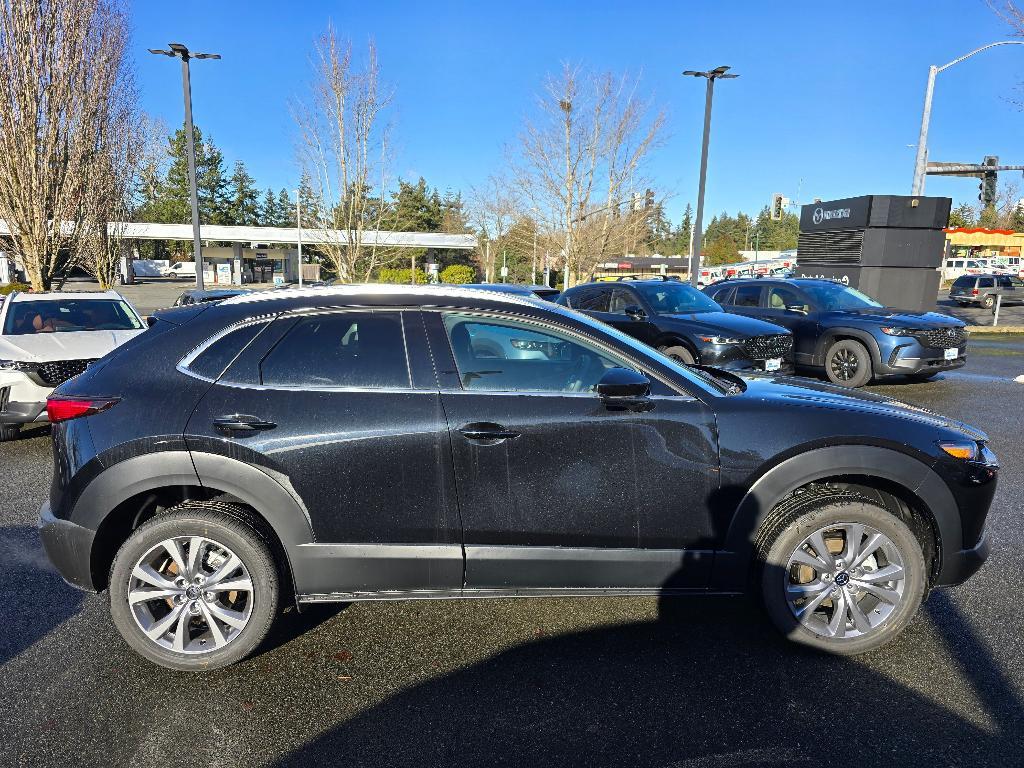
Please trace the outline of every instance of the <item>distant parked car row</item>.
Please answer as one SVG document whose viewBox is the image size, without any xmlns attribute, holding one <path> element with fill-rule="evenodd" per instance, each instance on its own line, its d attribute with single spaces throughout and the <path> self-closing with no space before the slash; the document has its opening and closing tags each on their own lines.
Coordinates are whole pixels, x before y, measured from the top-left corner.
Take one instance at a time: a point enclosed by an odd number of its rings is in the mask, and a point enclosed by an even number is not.
<svg viewBox="0 0 1024 768">
<path fill-rule="evenodd" d="M 958 277 L 950 287 L 949 297 L 961 306 L 972 304 L 986 308 L 992 308 L 999 296 L 1001 304 L 1024 303 L 1024 281 L 1014 275 L 996 274 L 974 274 Z"/>
</svg>

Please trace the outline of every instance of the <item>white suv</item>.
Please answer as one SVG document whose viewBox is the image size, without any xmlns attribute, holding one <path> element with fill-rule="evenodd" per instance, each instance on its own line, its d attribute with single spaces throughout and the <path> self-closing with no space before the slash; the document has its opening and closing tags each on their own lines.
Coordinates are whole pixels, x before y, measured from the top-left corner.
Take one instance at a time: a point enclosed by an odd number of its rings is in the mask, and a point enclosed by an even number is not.
<svg viewBox="0 0 1024 768">
<path fill-rule="evenodd" d="M 47 421 L 46 400 L 54 388 L 85 370 L 88 365 L 145 330 L 146 326 L 138 312 L 117 292 L 108 291 L 80 293 L 13 293 L 0 306 L 0 441 L 14 438 L 22 424 Z"/>
</svg>

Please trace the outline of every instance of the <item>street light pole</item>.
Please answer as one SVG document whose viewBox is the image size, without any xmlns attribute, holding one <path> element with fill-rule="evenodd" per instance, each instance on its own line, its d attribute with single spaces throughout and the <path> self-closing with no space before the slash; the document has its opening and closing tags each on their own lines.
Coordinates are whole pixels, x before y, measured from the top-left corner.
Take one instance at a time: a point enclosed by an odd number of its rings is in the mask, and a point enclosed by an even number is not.
<svg viewBox="0 0 1024 768">
<path fill-rule="evenodd" d="M 714 83 L 715 79 L 731 79 L 739 76 L 734 74 L 726 74 L 730 67 L 726 66 L 720 66 L 714 69 L 704 72 L 688 70 L 682 73 L 687 76 L 702 77 L 707 79 L 705 109 L 698 192 L 697 205 L 693 229 L 692 241 L 697 244 L 697 253 L 691 248 L 690 261 L 689 265 L 690 273 L 690 281 L 693 286 L 697 286 L 699 278 L 700 262 L 700 244 L 702 240 L 702 224 L 711 120 Z"/>
<path fill-rule="evenodd" d="M 298 282 L 299 288 L 303 288 L 303 272 L 302 249 L 302 229 L 301 206 L 300 189 L 295 191 L 296 197 L 297 233 L 298 263 Z"/>
<path fill-rule="evenodd" d="M 912 196 L 918 196 L 924 194 L 927 165 L 927 140 L 935 81 L 937 74 L 985 50 L 1002 45 L 1024 45 L 1024 41 L 999 41 L 978 48 L 942 66 L 930 66 L 926 87 L 926 91 L 915 161 L 914 177 L 912 187 Z"/>
<path fill-rule="evenodd" d="M 176 57 L 181 60 L 184 107 L 185 115 L 184 119 L 188 154 L 188 175 L 189 179 L 194 253 L 197 289 L 202 290 L 204 285 L 201 237 L 196 176 L 196 164 L 192 112 L 189 63 L 191 59 L 220 59 L 220 54 L 192 53 L 181 43 L 169 43 L 170 50 L 149 49 L 150 53 Z"/>
</svg>

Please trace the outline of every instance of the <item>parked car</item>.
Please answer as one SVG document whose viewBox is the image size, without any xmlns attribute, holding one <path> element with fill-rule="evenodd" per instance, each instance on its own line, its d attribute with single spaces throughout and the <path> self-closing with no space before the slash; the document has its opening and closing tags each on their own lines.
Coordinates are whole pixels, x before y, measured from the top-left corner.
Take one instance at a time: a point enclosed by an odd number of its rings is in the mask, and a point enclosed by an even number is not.
<svg viewBox="0 0 1024 768">
<path fill-rule="evenodd" d="M 529 296 L 532 295 L 550 301 L 555 301 L 558 297 L 560 292 L 556 289 L 546 285 L 523 285 L 507 283 L 484 283 L 480 284 L 467 284 L 463 287 L 470 288 L 475 288 L 519 295 Z"/>
<path fill-rule="evenodd" d="M 140 316 L 123 297 L 113 291 L 78 293 L 13 293 L 0 304 L 0 441 L 13 439 L 24 424 L 47 421 L 46 399 L 55 387 L 84 371 L 89 364 L 143 331 L 145 326 Z"/>
<path fill-rule="evenodd" d="M 719 305 L 695 288 L 677 281 L 655 280 L 638 280 L 620 283 L 589 283 L 566 290 L 558 299 L 558 303 L 584 312 L 623 331 L 683 364 L 712 366 L 728 370 L 744 371 L 791 372 L 793 368 L 792 337 L 787 329 L 767 322 L 728 314 Z"/>
<path fill-rule="evenodd" d="M 941 372 L 961 367 L 966 363 L 967 332 L 965 323 L 953 317 L 932 312 L 922 313 L 889 308 L 851 287 L 830 280 L 797 278 L 788 280 L 766 279 L 739 282 L 729 281 L 708 287 L 705 292 L 729 311 L 779 324 L 792 330 L 795 346 L 794 357 L 796 365 L 824 373 L 832 383 L 859 388 L 875 378 L 903 374 L 924 381 Z"/>
<path fill-rule="evenodd" d="M 166 277 L 196 279 L 196 266 L 194 261 L 183 261 L 181 262 L 176 262 L 160 269 L 161 276 Z"/>
<path fill-rule="evenodd" d="M 185 306 L 196 303 L 213 302 L 221 301 L 232 297 L 253 292 L 249 289 L 233 288 L 231 289 L 219 288 L 217 289 L 190 289 L 183 292 L 175 301 L 173 306 Z"/>
<path fill-rule="evenodd" d="M 615 329 L 560 306 L 495 292 L 422 286 L 350 287 L 304 292 L 267 292 L 159 312 L 154 326 L 58 389 L 48 402 L 57 469 L 39 524 L 47 555 L 67 581 L 86 590 L 108 590 L 113 621 L 129 645 L 153 662 L 178 670 L 210 670 L 244 659 L 259 646 L 282 607 L 330 601 L 542 595 L 738 594 L 751 587 L 783 634 L 799 642 L 842 655 L 876 648 L 903 631 L 932 587 L 963 582 L 981 566 L 990 549 L 983 527 L 999 469 L 984 434 L 949 419 L 872 394 L 856 393 L 809 380 L 749 377 L 682 366 Z M 534 333 L 565 350 L 559 357 L 512 360 L 479 359 L 466 341 L 475 325 Z"/>
<path fill-rule="evenodd" d="M 1024 301 L 1024 281 L 1014 275 L 994 274 L 984 274 L 980 275 L 964 275 L 956 279 L 950 287 L 949 298 L 956 301 L 961 307 L 973 304 L 986 308 L 993 308 L 997 296 L 1001 296 L 1001 304 L 1019 303 Z"/>
</svg>

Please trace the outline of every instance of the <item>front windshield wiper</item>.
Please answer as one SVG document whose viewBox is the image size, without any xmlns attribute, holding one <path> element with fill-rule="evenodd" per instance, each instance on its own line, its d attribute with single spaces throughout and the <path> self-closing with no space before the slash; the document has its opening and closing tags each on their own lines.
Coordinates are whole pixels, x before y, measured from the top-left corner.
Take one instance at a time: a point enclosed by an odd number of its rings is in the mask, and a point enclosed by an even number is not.
<svg viewBox="0 0 1024 768">
<path fill-rule="evenodd" d="M 742 393 L 746 391 L 747 386 L 743 379 L 729 372 L 714 367 L 699 365 L 693 365 L 689 368 L 694 368 L 708 376 L 725 389 L 726 394 L 731 395 Z"/>
</svg>

